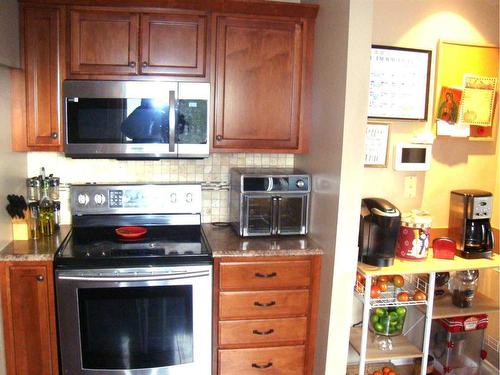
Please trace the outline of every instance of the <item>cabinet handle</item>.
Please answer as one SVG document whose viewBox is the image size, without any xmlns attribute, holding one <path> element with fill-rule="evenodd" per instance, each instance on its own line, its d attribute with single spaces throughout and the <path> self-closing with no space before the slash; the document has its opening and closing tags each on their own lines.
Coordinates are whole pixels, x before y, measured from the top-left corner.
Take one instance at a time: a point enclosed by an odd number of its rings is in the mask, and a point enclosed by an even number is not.
<svg viewBox="0 0 500 375">
<path fill-rule="evenodd" d="M 267 364 L 260 365 L 256 363 L 252 363 L 252 367 L 255 368 L 260 369 L 264 369 L 269 368 L 273 366 L 273 363 L 272 362 L 268 362 Z"/>
<path fill-rule="evenodd" d="M 133 61 L 129 63 L 129 66 L 133 68 L 135 68 L 136 64 L 137 63 Z"/>
<path fill-rule="evenodd" d="M 263 303 L 256 301 L 254 303 L 255 306 L 262 307 L 270 307 L 274 305 L 276 305 L 276 301 L 271 301 L 268 303 Z"/>
<path fill-rule="evenodd" d="M 274 272 L 267 274 L 265 274 L 257 272 L 256 274 L 255 272 L 255 277 L 260 278 L 272 278 L 277 276 L 277 274 L 278 273 Z"/>
<path fill-rule="evenodd" d="M 223 139 L 221 135 L 217 135 L 216 138 L 217 141 L 222 141 L 222 139 Z"/>
<path fill-rule="evenodd" d="M 57 139 L 58 137 L 58 133 L 57 132 L 53 132 L 52 134 L 51 132 L 51 138 L 53 139 Z"/>
<path fill-rule="evenodd" d="M 267 331 L 263 331 L 253 330 L 253 334 L 258 335 L 268 335 L 274 333 L 274 329 L 270 329 Z"/>
<path fill-rule="evenodd" d="M 142 64 L 142 67 L 147 67 L 148 65 L 148 64 L 145 60 Z"/>
<path fill-rule="evenodd" d="M 37 281 L 40 282 L 44 281 L 44 276 L 42 275 L 37 275 L 36 278 Z"/>
</svg>

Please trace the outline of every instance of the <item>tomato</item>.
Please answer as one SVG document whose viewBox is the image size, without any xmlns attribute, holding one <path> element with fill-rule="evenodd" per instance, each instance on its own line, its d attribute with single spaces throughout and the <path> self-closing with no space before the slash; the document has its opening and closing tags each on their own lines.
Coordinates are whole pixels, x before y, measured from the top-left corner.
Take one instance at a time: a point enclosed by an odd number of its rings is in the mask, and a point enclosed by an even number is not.
<svg viewBox="0 0 500 375">
<path fill-rule="evenodd" d="M 389 279 L 388 276 L 379 276 L 377 279 L 377 283 L 379 284 L 381 283 L 385 283 L 383 282 L 387 283 Z"/>
<path fill-rule="evenodd" d="M 387 375 L 396 375 L 398 374 L 394 371 L 390 371 Z"/>
<path fill-rule="evenodd" d="M 356 280 L 360 283 L 364 284 L 365 279 L 358 271 L 356 274 Z"/>
<path fill-rule="evenodd" d="M 409 299 L 409 294 L 406 292 L 402 292 L 398 293 L 397 297 L 396 297 L 398 301 L 403 302 L 407 302 Z"/>
<path fill-rule="evenodd" d="M 376 285 L 372 285 L 371 290 L 371 291 L 370 295 L 372 299 L 375 299 L 379 297 L 381 293 L 381 291 L 380 287 Z"/>
<path fill-rule="evenodd" d="M 417 301 L 421 301 L 426 300 L 426 294 L 420 291 L 416 291 L 413 296 L 413 300 Z"/>
<path fill-rule="evenodd" d="M 403 276 L 399 275 L 394 275 L 392 279 L 394 286 L 400 288 L 404 286 L 404 280 Z"/>
<path fill-rule="evenodd" d="M 380 371 L 374 371 L 372 375 L 382 375 L 384 374 Z"/>
<path fill-rule="evenodd" d="M 388 289 L 388 284 L 389 283 L 385 282 L 378 281 L 377 286 L 379 286 L 379 287 L 381 291 L 382 292 L 386 292 Z"/>
<path fill-rule="evenodd" d="M 382 371 L 384 375 L 385 374 L 389 374 L 387 373 L 391 372 L 391 369 L 388 367 L 383 367 Z"/>
</svg>

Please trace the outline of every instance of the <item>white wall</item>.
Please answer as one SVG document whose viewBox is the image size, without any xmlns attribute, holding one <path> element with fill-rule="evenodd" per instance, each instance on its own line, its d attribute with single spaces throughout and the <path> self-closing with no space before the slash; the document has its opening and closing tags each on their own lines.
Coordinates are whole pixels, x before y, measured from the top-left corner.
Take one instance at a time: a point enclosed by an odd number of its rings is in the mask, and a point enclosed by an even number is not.
<svg viewBox="0 0 500 375">
<path fill-rule="evenodd" d="M 296 156 L 294 165 L 312 174 L 313 180 L 311 223 L 311 234 L 325 250 L 322 266 L 318 334 L 314 374 L 345 374 L 351 317 L 352 293 L 357 257 L 357 238 L 362 174 L 364 127 L 367 114 L 369 59 L 371 41 L 372 1 L 360 0 L 319 0 L 310 2 L 320 4 L 320 9 L 316 25 L 313 89 L 313 121 L 310 142 L 312 146 L 309 154 Z"/>
<path fill-rule="evenodd" d="M 17 0 L 0 0 L 0 65 L 3 65 L 13 67 L 19 67 L 19 37 L 18 14 L 18 4 Z"/>
</svg>

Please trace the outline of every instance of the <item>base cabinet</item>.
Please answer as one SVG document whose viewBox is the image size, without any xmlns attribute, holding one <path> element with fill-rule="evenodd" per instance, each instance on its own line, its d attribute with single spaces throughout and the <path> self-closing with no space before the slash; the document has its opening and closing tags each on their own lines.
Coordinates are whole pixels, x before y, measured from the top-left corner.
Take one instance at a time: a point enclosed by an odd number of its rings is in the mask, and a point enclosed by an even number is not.
<svg viewBox="0 0 500 375">
<path fill-rule="evenodd" d="M 215 273 L 214 300 L 214 375 L 245 375 L 262 374 L 299 375 L 312 374 L 318 300 L 320 265 L 320 256 L 292 256 L 294 257 L 216 258 L 214 262 Z"/>
<path fill-rule="evenodd" d="M 2 302 L 3 324 L 7 371 L 7 375 L 58 375 L 58 364 L 56 330 L 52 262 L 0 262 L 0 289 Z"/>
</svg>

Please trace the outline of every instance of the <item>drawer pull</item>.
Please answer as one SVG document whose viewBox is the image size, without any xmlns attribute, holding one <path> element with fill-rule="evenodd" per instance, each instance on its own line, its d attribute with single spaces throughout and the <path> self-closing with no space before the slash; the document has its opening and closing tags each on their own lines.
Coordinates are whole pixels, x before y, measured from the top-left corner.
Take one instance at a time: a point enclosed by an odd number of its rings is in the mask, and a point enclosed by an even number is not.
<svg viewBox="0 0 500 375">
<path fill-rule="evenodd" d="M 273 363 L 271 362 L 267 362 L 269 363 L 261 365 L 254 363 L 252 363 L 252 367 L 255 368 L 260 369 L 264 369 L 269 368 L 273 366 Z"/>
<path fill-rule="evenodd" d="M 253 330 L 253 334 L 258 335 L 268 335 L 274 333 L 274 329 L 270 329 L 267 331 L 263 331 Z"/>
<path fill-rule="evenodd" d="M 263 303 L 256 301 L 254 303 L 255 306 L 262 307 L 269 307 L 274 305 L 277 303 L 274 301 L 272 301 L 268 303 Z"/>
<path fill-rule="evenodd" d="M 277 276 L 277 274 L 278 273 L 274 272 L 267 274 L 265 274 L 257 272 L 256 274 L 255 272 L 255 277 L 260 278 L 272 278 Z"/>
</svg>

